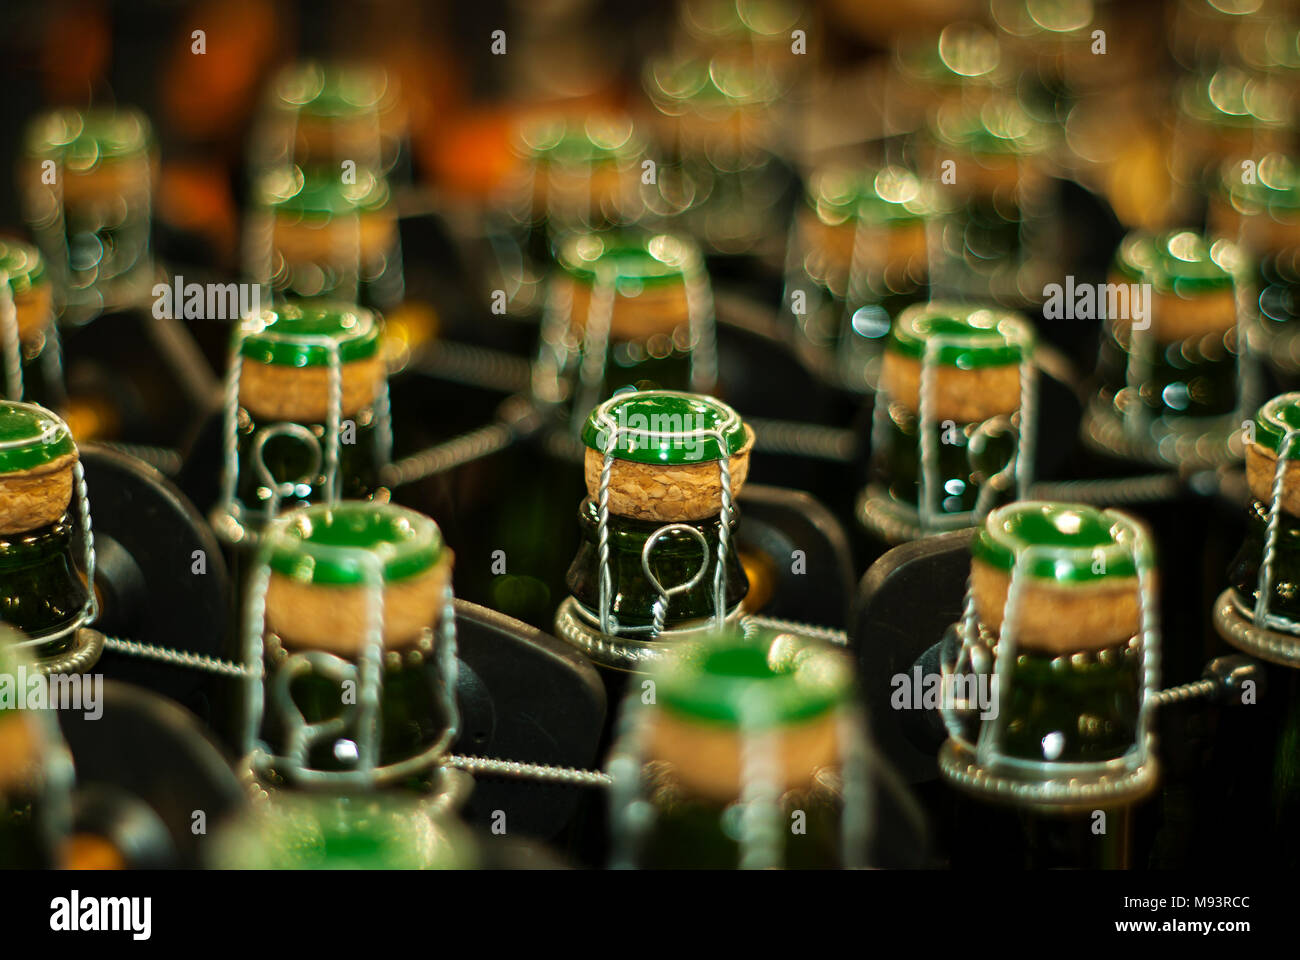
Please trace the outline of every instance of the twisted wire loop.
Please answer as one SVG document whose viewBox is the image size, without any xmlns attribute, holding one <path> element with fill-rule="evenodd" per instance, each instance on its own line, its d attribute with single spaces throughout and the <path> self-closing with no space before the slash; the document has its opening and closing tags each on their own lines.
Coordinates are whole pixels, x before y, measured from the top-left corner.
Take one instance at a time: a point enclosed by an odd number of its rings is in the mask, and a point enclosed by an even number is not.
<svg viewBox="0 0 1300 960">
<path fill-rule="evenodd" d="M 747 417 L 746 422 L 755 430 L 755 446 L 759 451 L 772 454 L 795 456 L 843 463 L 852 462 L 857 446 L 857 436 L 853 431 L 841 428 L 829 427 L 818 424 Z"/>
<path fill-rule="evenodd" d="M 726 565 L 730 536 L 730 526 L 734 509 L 731 487 L 731 477 L 730 456 L 726 441 L 720 430 L 714 431 L 722 457 L 718 460 L 721 486 L 721 507 L 717 556 L 717 565 L 714 578 L 715 606 L 715 625 L 718 630 L 723 630 L 726 622 Z"/>
<path fill-rule="evenodd" d="M 611 635 L 618 631 L 618 622 L 610 607 L 612 603 L 612 575 L 609 559 L 610 552 L 609 539 L 609 489 L 619 428 L 615 425 L 608 433 L 599 481 L 598 498 L 598 545 L 600 626 L 602 634 Z"/>
<path fill-rule="evenodd" d="M 612 775 L 601 771 L 545 764 L 452 754 L 445 757 L 445 765 L 473 774 L 483 774 L 511 778 L 526 779 L 580 786 L 610 787 L 613 783 Z"/>
<path fill-rule="evenodd" d="M 1257 585 L 1259 595 L 1255 605 L 1254 618 L 1256 625 L 1262 628 L 1268 628 L 1271 621 L 1285 629 L 1288 625 L 1283 618 L 1273 616 L 1269 611 L 1274 581 L 1274 568 L 1278 544 L 1282 503 L 1287 462 L 1300 436 L 1300 430 L 1288 429 L 1278 448 L 1265 535 L 1265 545 Z"/>
<path fill-rule="evenodd" d="M 808 638 L 822 640 L 840 646 L 847 646 L 849 641 L 847 631 L 798 621 L 753 614 L 745 616 L 742 620 L 742 628 L 748 630 L 752 627 L 771 629 L 795 634 Z"/>
<path fill-rule="evenodd" d="M 492 423 L 476 429 L 385 466 L 381 472 L 382 482 L 393 487 L 408 484 L 440 474 L 506 449 L 516 439 L 516 431 L 505 423 Z"/>
<path fill-rule="evenodd" d="M 165 663 L 173 666 L 194 669 L 219 675 L 237 677 L 252 675 L 252 669 L 245 664 L 197 653 L 114 637 L 104 637 L 104 649 L 125 655 Z"/>
<path fill-rule="evenodd" d="M 416 369 L 422 374 L 461 384 L 512 393 L 521 393 L 528 391 L 532 377 L 531 365 L 527 359 L 500 351 L 469 344 L 441 341 L 432 348 Z"/>
<path fill-rule="evenodd" d="M 1163 706 L 1209 696 L 1216 694 L 1220 684 L 1215 680 L 1206 678 L 1163 690 L 1154 692 L 1151 697 L 1151 701 L 1154 706 Z"/>
<path fill-rule="evenodd" d="M 327 503 L 336 503 L 339 498 L 339 473 L 342 409 L 342 363 L 338 341 L 331 340 L 329 351 L 329 393 L 327 423 L 327 430 L 329 437 L 325 452 L 325 491 Z"/>
</svg>

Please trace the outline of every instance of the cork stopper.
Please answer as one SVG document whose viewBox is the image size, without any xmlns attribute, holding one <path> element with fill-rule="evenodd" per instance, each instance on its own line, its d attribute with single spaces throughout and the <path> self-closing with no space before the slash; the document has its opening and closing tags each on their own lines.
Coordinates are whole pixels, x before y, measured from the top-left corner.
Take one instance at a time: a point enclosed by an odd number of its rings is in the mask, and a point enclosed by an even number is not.
<svg viewBox="0 0 1300 960">
<path fill-rule="evenodd" d="M 273 171 L 264 176 L 258 187 L 259 202 L 273 214 L 273 247 L 290 264 L 331 262 L 354 259 L 358 250 L 363 265 L 380 261 L 392 247 L 396 237 L 397 223 L 386 180 L 373 172 L 359 168 L 352 183 L 344 183 L 341 172 L 330 167 L 306 169 L 295 166 Z"/>
<path fill-rule="evenodd" d="M 609 481 L 609 508 L 613 514 L 634 519 L 667 522 L 695 521 L 718 516 L 722 508 L 722 483 L 718 462 L 726 457 L 730 462 L 732 496 L 738 496 L 747 476 L 754 435 L 731 407 L 709 396 L 652 389 L 619 394 L 592 410 L 583 428 L 585 482 L 591 499 L 598 503 L 605 452 L 612 441 L 613 459 Z"/>
<path fill-rule="evenodd" d="M 1286 433 L 1293 429 L 1300 429 L 1300 393 L 1287 393 L 1273 398 L 1260 408 L 1254 420 L 1254 441 L 1246 443 L 1246 467 L 1248 483 L 1253 496 L 1267 505 L 1272 506 L 1274 485 L 1279 454 L 1284 445 Z M 1288 449 L 1283 469 L 1282 510 L 1292 516 L 1300 516 L 1300 463 L 1300 438 Z"/>
<path fill-rule="evenodd" d="M 840 718 L 852 695 L 852 670 L 842 654 L 790 633 L 754 642 L 729 635 L 676 644 L 654 675 L 657 705 L 646 708 L 646 760 L 669 767 L 676 781 L 687 790 L 721 804 L 739 799 L 744 785 L 746 746 L 751 737 L 772 737 L 779 792 L 808 787 L 823 770 L 838 771 L 841 746 Z"/>
<path fill-rule="evenodd" d="M 1153 286 L 1151 328 L 1152 335 L 1163 344 L 1212 335 L 1222 335 L 1235 328 L 1237 320 L 1235 280 L 1244 267 L 1244 259 L 1236 245 L 1226 240 L 1210 240 L 1194 232 L 1184 230 L 1165 234 L 1154 241 L 1151 261 L 1144 278 Z"/>
<path fill-rule="evenodd" d="M 42 336 L 53 321 L 52 300 L 52 285 L 49 280 L 43 259 L 35 247 L 10 238 L 0 238 L 0 276 L 6 277 L 14 306 L 20 343 L 27 344 Z"/>
<path fill-rule="evenodd" d="M 516 135 L 515 150 L 524 160 L 528 175 L 525 186 L 528 190 L 527 204 L 535 222 L 549 215 L 562 221 L 623 222 L 634 218 L 641 209 L 639 157 L 644 153 L 644 142 L 636 135 L 631 118 L 617 115 L 591 115 L 580 121 L 572 118 L 542 117 L 521 125 Z"/>
<path fill-rule="evenodd" d="M 52 159 L 61 169 L 60 186 L 64 203 L 73 207 L 146 194 L 150 186 L 152 134 L 149 122 L 143 114 L 130 107 L 85 110 L 61 109 L 42 114 L 28 127 L 27 152 L 31 163 L 28 175 L 33 183 L 42 183 L 41 163 Z"/>
<path fill-rule="evenodd" d="M 383 642 L 386 650 L 415 649 L 440 620 L 451 575 L 452 558 L 434 521 L 418 513 L 389 504 L 345 502 L 335 505 L 318 505 L 295 511 L 269 535 L 263 554 L 271 570 L 266 596 L 266 623 L 287 649 L 321 650 L 354 660 L 364 654 L 368 640 L 374 584 L 371 577 L 378 576 L 383 598 Z"/>
<path fill-rule="evenodd" d="M 925 222 L 937 209 L 933 198 L 914 173 L 902 167 L 890 166 L 877 170 L 827 170 L 816 175 L 810 184 L 806 207 L 801 216 L 801 227 L 808 250 L 808 262 L 804 265 L 814 277 L 824 277 L 833 291 L 842 294 L 854 266 L 855 249 L 861 236 L 861 248 L 857 250 L 858 268 L 872 274 L 904 272 L 922 277 L 929 266 Z"/>
<path fill-rule="evenodd" d="M 376 139 L 394 141 L 404 135 L 408 120 L 397 78 L 381 67 L 365 64 L 324 64 L 309 61 L 292 66 L 280 72 L 273 85 L 273 105 L 278 112 L 293 119 L 295 138 L 294 157 L 359 159 L 373 154 L 377 146 Z"/>
<path fill-rule="evenodd" d="M 38 405 L 13 401 L 0 401 L 0 534 L 9 535 L 35 530 L 58 521 L 68 509 L 74 488 L 74 466 L 79 456 L 68 426 L 52 412 Z"/>
<path fill-rule="evenodd" d="M 993 511 L 972 543 L 971 583 L 978 617 L 991 630 L 1000 632 L 1013 570 L 1021 553 L 1034 550 L 1023 566 L 1015 635 L 1018 648 L 1058 655 L 1096 650 L 1125 643 L 1138 633 L 1141 623 L 1138 563 L 1150 564 L 1149 553 L 1135 559 L 1134 548 L 1139 534 L 1136 522 L 1122 514 L 1087 506 L 1024 500 Z"/>
<path fill-rule="evenodd" d="M 581 235 L 564 244 L 557 257 L 561 272 L 555 280 L 562 295 L 570 298 L 571 333 L 582 338 L 588 323 L 601 320 L 592 314 L 593 301 L 612 286 L 612 303 L 608 320 L 610 338 L 621 341 L 645 340 L 657 335 L 670 336 L 689 323 L 688 274 L 702 269 L 698 248 L 681 238 L 665 234 L 654 235 L 625 233 L 612 235 Z"/>
<path fill-rule="evenodd" d="M 325 423 L 330 413 L 330 386 L 332 355 L 337 351 L 341 374 L 341 416 L 346 419 L 374 403 L 385 379 L 385 371 L 380 349 L 380 322 L 373 312 L 354 305 L 322 301 L 295 301 L 242 319 L 235 357 L 241 362 L 239 399 L 242 406 L 259 419 L 307 424 Z"/>
<path fill-rule="evenodd" d="M 1020 409 L 1021 363 L 1033 353 L 1033 330 L 1025 319 L 1011 311 L 938 301 L 908 307 L 898 317 L 890 333 L 882 368 L 882 387 L 890 399 L 919 416 L 921 376 L 927 356 L 933 365 L 932 418 L 937 421 L 950 420 L 961 424 L 981 422 L 999 415 L 1009 415 Z"/>
</svg>

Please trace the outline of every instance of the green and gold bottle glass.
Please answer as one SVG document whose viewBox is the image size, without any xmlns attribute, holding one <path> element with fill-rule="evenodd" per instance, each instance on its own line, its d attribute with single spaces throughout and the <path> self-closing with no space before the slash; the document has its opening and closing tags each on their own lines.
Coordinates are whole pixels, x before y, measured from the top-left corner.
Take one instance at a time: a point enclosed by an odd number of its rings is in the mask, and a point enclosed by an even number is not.
<svg viewBox="0 0 1300 960">
<path fill-rule="evenodd" d="M 1051 142 L 1046 128 L 1029 115 L 1016 100 L 993 96 L 985 101 L 949 101 L 938 108 L 931 120 L 926 164 L 932 175 L 961 197 L 945 218 L 939 256 L 931 263 L 931 281 L 936 288 L 969 299 L 989 299 L 1015 308 L 1039 301 L 1034 292 L 1043 290 L 1046 283 L 1061 275 L 1058 263 L 1059 241 L 1053 227 L 1053 193 L 1043 158 Z"/>
<path fill-rule="evenodd" d="M 729 632 L 675 644 L 625 704 L 620 737 L 609 762 L 612 866 L 619 868 L 681 869 L 832 868 L 867 866 L 870 827 L 861 722 L 854 705 L 852 669 L 841 652 L 793 635 L 761 632 L 748 640 Z"/>
<path fill-rule="evenodd" d="M 556 617 L 556 633 L 603 666 L 618 671 L 638 671 L 661 652 L 664 641 L 736 620 L 749 585 L 734 540 L 740 513 L 734 501 L 746 478 L 754 434 L 731 408 L 712 397 L 668 391 L 638 391 L 618 395 L 592 410 L 583 429 L 587 494 L 578 511 L 582 543 L 566 577 L 571 596 L 562 603 Z"/>
<path fill-rule="evenodd" d="M 368 169 L 295 165 L 274 169 L 262 175 L 255 187 L 256 210 L 245 242 L 246 273 L 278 295 L 305 297 L 332 297 L 386 309 L 399 304 L 402 294 L 396 213 L 385 177 Z"/>
<path fill-rule="evenodd" d="M 86 585 L 93 576 L 93 543 L 89 540 L 88 503 L 76 446 L 66 425 L 53 413 L 37 405 L 0 400 L 0 620 L 23 633 L 37 667 L 44 672 L 80 672 L 95 664 L 102 644 L 87 641 L 93 632 L 81 630 L 95 619 L 98 609 L 96 598 Z"/>
<path fill-rule="evenodd" d="M 53 309 L 53 284 L 42 256 L 35 247 L 12 239 L 0 238 L 0 357 L 3 363 L 3 388 L 6 399 L 33 401 L 56 410 L 66 406 L 60 345 Z"/>
<path fill-rule="evenodd" d="M 346 498 L 387 497 L 379 485 L 379 471 L 388 460 L 390 440 L 385 369 L 381 351 L 381 321 L 372 311 L 350 304 L 321 301 L 285 302 L 244 319 L 236 333 L 225 399 L 223 497 L 214 513 L 213 526 L 228 544 L 244 543 L 280 512 L 303 504 Z"/>
<path fill-rule="evenodd" d="M 156 158 L 150 124 L 145 116 L 132 108 L 116 107 L 85 110 L 62 109 L 39 115 L 29 126 L 20 176 L 27 222 L 53 272 L 57 291 L 56 311 L 72 322 L 86 321 L 103 310 L 146 301 L 152 281 L 150 247 L 152 188 Z"/>
<path fill-rule="evenodd" d="M 436 765 L 456 733 L 456 646 L 451 601 L 451 556 L 434 521 L 418 513 L 392 505 L 346 501 L 296 510 L 267 531 L 256 568 L 244 628 L 244 663 L 265 663 L 265 676 L 248 677 L 244 707 L 245 745 L 254 770 L 268 783 L 305 787 L 372 787 L 392 784 L 425 785 L 434 778 Z"/>
<path fill-rule="evenodd" d="M 949 784 L 981 801 L 1010 804 L 1021 819 L 1027 866 L 1128 866 L 1131 808 L 1157 784 L 1151 714 L 1159 664 L 1159 643 L 1154 594 L 1154 565 L 1146 531 L 1124 514 L 1089 506 L 1022 500 L 993 511 L 974 537 L 966 613 L 945 639 L 943 663 L 947 693 L 943 710 L 950 736 L 940 752 L 940 768 Z"/>
<path fill-rule="evenodd" d="M 715 326 L 712 297 L 698 248 L 685 239 L 670 234 L 610 233 L 578 236 L 565 243 L 558 254 L 558 271 L 552 282 L 538 361 L 534 366 L 533 394 L 542 403 L 567 405 L 575 418 L 615 392 L 625 388 L 712 391 L 717 381 Z"/>
<path fill-rule="evenodd" d="M 786 284 L 786 303 L 794 317 L 805 354 L 833 382 L 860 393 L 875 388 L 879 381 L 882 350 L 894 318 L 906 307 L 928 298 L 929 259 L 927 225 L 934 222 L 937 203 L 915 174 L 900 166 L 878 168 L 826 170 L 812 178 L 798 222 L 799 242 Z"/>
<path fill-rule="evenodd" d="M 996 505 L 1024 492 L 1032 474 L 1032 440 L 1035 427 L 1036 384 L 1032 360 L 1034 335 L 1029 323 L 1016 313 L 976 305 L 934 301 L 905 308 L 894 324 L 886 344 L 873 417 L 869 482 L 859 501 L 859 517 L 869 529 L 887 541 L 898 542 L 942 530 L 970 526 Z"/>
</svg>

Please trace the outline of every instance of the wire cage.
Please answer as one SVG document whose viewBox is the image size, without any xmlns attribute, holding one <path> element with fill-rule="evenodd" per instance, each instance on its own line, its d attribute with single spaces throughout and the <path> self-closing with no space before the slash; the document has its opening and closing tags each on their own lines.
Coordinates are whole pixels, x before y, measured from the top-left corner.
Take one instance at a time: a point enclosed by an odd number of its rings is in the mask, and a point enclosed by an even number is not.
<svg viewBox="0 0 1300 960">
<path fill-rule="evenodd" d="M 1041 812 L 1062 813 L 1130 803 L 1155 788 L 1157 773 L 1153 725 L 1159 684 L 1160 644 L 1153 553 L 1145 528 L 1121 512 L 1076 505 L 1023 500 L 991 513 L 984 529 L 1012 555 L 999 631 L 979 621 L 973 572 L 969 581 L 963 616 L 945 642 L 942 661 L 946 694 L 940 707 L 949 735 L 939 754 L 940 771 L 953 785 L 985 799 L 1027 806 Z M 1013 753 L 1007 745 L 1017 690 L 1017 662 L 1023 652 L 1019 635 L 1026 626 L 1026 596 L 1034 582 L 1065 583 L 1091 570 L 1092 577 L 1132 579 L 1136 595 L 1137 631 L 1128 646 L 1136 645 L 1136 683 L 1131 741 L 1112 757 L 1062 760 L 1062 755 L 1072 755 L 1062 733 L 1047 733 L 1036 757 Z M 1023 517 L 1054 516 L 1055 535 L 1011 537 L 999 532 Z M 972 678 L 991 693 L 992 712 L 977 705 L 968 685 Z M 1090 521 L 1107 528 L 1104 537 L 1089 539 L 1086 531 Z M 1067 662 L 1080 655 L 1062 651 L 1053 655 Z M 959 680 L 967 681 L 965 695 L 959 696 Z"/>
<path fill-rule="evenodd" d="M 367 789 L 437 775 L 458 732 L 456 627 L 449 571 L 441 583 L 436 618 L 420 629 L 416 646 L 401 650 L 390 647 L 389 627 L 396 620 L 394 584 L 409 577 L 414 563 L 451 563 L 434 521 L 403 507 L 347 501 L 307 507 L 280 518 L 268 528 L 259 550 L 243 626 L 243 660 L 245 679 L 242 744 L 247 767 L 256 776 L 308 789 Z M 268 593 L 274 593 L 273 576 L 302 581 L 319 576 L 326 589 L 346 583 L 363 613 L 358 650 L 291 647 L 269 627 L 276 611 L 268 609 Z M 387 695 L 385 672 L 409 661 L 437 669 L 432 715 L 410 718 L 427 729 L 428 736 L 383 755 L 382 713 Z M 306 676 L 339 688 L 338 710 L 319 720 L 308 717 L 295 699 L 292 686 Z M 327 765 L 312 756 L 316 747 L 329 747 Z M 267 721 L 273 722 L 280 735 L 269 739 Z M 367 538 L 375 526 L 386 528 L 383 534 Z"/>
<path fill-rule="evenodd" d="M 152 198 L 157 160 L 150 123 L 141 112 L 125 107 L 106 107 L 80 111 L 65 108 L 40 115 L 29 128 L 21 176 L 25 217 L 55 277 L 55 313 L 68 322 L 84 324 L 104 310 L 145 303 L 154 280 L 151 250 Z"/>
<path fill-rule="evenodd" d="M 896 386 L 884 381 L 876 393 L 871 426 L 872 478 L 859 496 L 857 513 L 865 528 L 889 542 L 901 542 L 981 523 L 984 516 L 1014 490 L 1015 498 L 1024 499 L 1033 480 L 1038 410 L 1033 330 L 1019 315 L 998 309 L 943 301 L 933 301 L 908 308 L 897 318 L 888 348 L 904 358 L 907 349 L 919 360 L 916 407 L 914 441 L 899 428 L 895 414 L 906 379 L 899 373 Z M 1016 371 L 1016 411 L 969 423 L 938 414 L 940 378 L 946 370 L 966 376 L 984 363 L 975 356 L 984 354 L 1002 368 Z M 969 507 L 963 507 L 972 487 L 977 493 Z M 911 502 L 911 477 L 915 478 L 916 502 Z M 1009 445 L 1004 457 L 996 453 Z"/>
<path fill-rule="evenodd" d="M 1300 457 L 1300 427 L 1296 421 L 1296 411 L 1300 409 L 1300 393 L 1289 393 L 1273 398 L 1261 407 L 1253 423 L 1249 423 L 1251 441 L 1247 446 L 1247 481 L 1255 500 L 1247 513 L 1248 535 L 1230 571 L 1232 585 L 1217 598 L 1213 616 L 1216 628 L 1224 639 L 1248 653 L 1284 666 L 1300 667 L 1300 616 L 1290 603 L 1286 583 L 1294 555 L 1295 523 L 1287 501 L 1294 505 L 1290 488 L 1293 462 Z"/>
<path fill-rule="evenodd" d="M 36 669 L 47 674 L 78 672 L 87 669 L 97 661 L 103 645 L 103 637 L 89 628 L 99 616 L 99 600 L 94 588 L 96 557 L 87 484 L 83 467 L 78 457 L 71 463 L 73 508 L 80 535 L 80 571 L 85 578 L 75 577 L 73 564 L 69 562 L 67 574 L 77 581 L 75 588 L 84 598 L 74 613 L 49 628 L 32 632 L 15 642 L 15 646 L 28 650 L 36 659 Z M 67 424 L 54 413 L 39 405 L 15 401 L 0 401 L 0 410 L 7 416 L 18 414 L 29 424 L 21 436 L 0 440 L 0 454 L 42 446 L 69 451 L 76 457 L 76 447 Z M 35 427 L 39 432 L 32 434 L 29 427 Z"/>
<path fill-rule="evenodd" d="M 851 694 L 852 672 L 841 653 L 807 638 L 764 630 L 743 637 L 736 630 L 675 643 L 640 688 L 631 691 L 622 703 L 615 743 L 606 766 L 610 778 L 611 868 L 699 866 L 704 858 L 710 868 L 760 869 L 813 865 L 790 824 L 799 811 L 787 810 L 800 791 L 792 768 L 823 762 L 834 769 L 828 810 L 830 848 L 815 854 L 845 868 L 869 867 L 876 799 L 869 763 L 864 719 Z M 688 850 L 678 849 L 664 836 L 663 823 L 675 815 L 659 801 L 661 792 L 681 802 L 685 795 L 701 800 L 706 814 L 690 823 Z M 793 746 L 797 736 L 792 727 L 823 726 L 823 741 Z M 688 725 L 696 709 L 712 718 L 702 731 Z M 826 787 L 823 769 L 808 779 Z M 666 755 L 663 746 L 670 735 L 677 746 Z M 721 751 L 717 737 L 728 738 Z M 798 712 L 802 723 L 788 720 Z"/>
<path fill-rule="evenodd" d="M 256 542 L 259 529 L 278 517 L 284 499 L 337 501 L 342 495 L 340 471 L 344 404 L 344 342 L 380 336 L 380 320 L 374 313 L 351 304 L 318 302 L 298 306 L 288 303 L 244 317 L 237 330 L 223 397 L 223 461 L 221 499 L 210 515 L 215 530 L 229 543 Z M 324 354 L 328 369 L 326 417 L 319 434 L 303 423 L 280 421 L 258 424 L 241 403 L 240 390 L 246 361 L 245 345 L 253 336 L 273 351 L 279 346 Z M 372 405 L 375 438 L 373 456 L 376 479 L 391 460 L 392 428 L 387 378 L 382 377 Z M 310 460 L 303 473 L 296 476 L 277 476 L 263 458 L 267 443 L 280 437 L 294 440 L 308 451 Z M 332 311 L 356 321 L 332 334 L 276 329 L 279 318 L 311 312 L 322 315 Z M 250 465 L 266 501 L 260 508 L 242 502 L 240 488 Z M 244 420 L 256 428 L 251 437 L 249 464 L 241 463 L 240 436 Z"/>
</svg>

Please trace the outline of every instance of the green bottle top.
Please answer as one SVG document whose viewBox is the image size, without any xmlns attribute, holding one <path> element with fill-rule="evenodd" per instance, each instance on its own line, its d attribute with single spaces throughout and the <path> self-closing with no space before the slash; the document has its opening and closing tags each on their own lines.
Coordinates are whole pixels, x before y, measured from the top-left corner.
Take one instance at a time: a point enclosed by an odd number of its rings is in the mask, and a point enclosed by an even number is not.
<svg viewBox="0 0 1300 960">
<path fill-rule="evenodd" d="M 651 98 L 673 116 L 690 109 L 734 108 L 770 102 L 780 94 L 780 83 L 773 72 L 739 58 L 716 58 L 712 60 L 668 56 L 650 60 L 646 65 L 643 84 Z"/>
<path fill-rule="evenodd" d="M 1047 136 L 1043 127 L 1018 102 L 1008 99 L 995 99 L 979 104 L 952 103 L 940 108 L 935 117 L 932 133 L 940 144 L 972 154 L 984 156 L 1025 157 L 1043 152 L 1047 145 Z"/>
<path fill-rule="evenodd" d="M 1242 260 L 1239 250 L 1234 244 L 1226 240 L 1211 241 L 1191 230 L 1169 232 L 1155 239 L 1148 277 L 1157 291 L 1184 297 L 1193 297 L 1207 293 L 1232 289 L 1235 275 L 1241 270 Z"/>
<path fill-rule="evenodd" d="M 401 581 L 431 570 L 444 555 L 444 543 L 435 521 L 417 512 L 396 505 L 354 501 L 346 501 L 335 505 L 321 504 L 294 511 L 285 526 L 277 528 L 265 548 L 271 570 L 300 583 L 329 586 L 361 586 L 367 584 L 368 569 L 377 562 L 385 583 Z"/>
<path fill-rule="evenodd" d="M 825 171 L 811 180 L 806 200 L 809 207 L 815 211 L 820 221 L 828 225 L 855 224 L 860 221 L 874 225 L 892 226 L 921 223 L 936 211 L 933 196 L 926 191 L 916 174 L 902 167 L 888 166 L 878 169 Z"/>
<path fill-rule="evenodd" d="M 1091 506 L 1037 501 L 1020 501 L 992 511 L 972 542 L 971 550 L 973 558 L 1010 573 L 1021 551 L 1034 548 L 1035 553 L 1023 570 L 1031 577 L 1065 586 L 1136 576 L 1138 563 L 1151 564 L 1149 549 L 1135 560 L 1134 546 L 1140 536 L 1136 524 L 1124 515 Z"/>
<path fill-rule="evenodd" d="M 683 282 L 687 272 L 701 264 L 698 249 L 687 241 L 674 235 L 621 232 L 612 234 L 587 234 L 576 237 L 564 243 L 558 253 L 557 262 L 570 278 L 585 285 L 593 285 L 599 280 L 607 277 L 613 281 L 619 294 L 625 296 L 637 296 L 643 288 Z"/>
<path fill-rule="evenodd" d="M 586 447 L 603 454 L 611 432 L 618 429 L 613 455 L 615 459 L 647 464 L 682 466 L 727 459 L 741 452 L 747 441 L 747 433 L 740 417 L 730 406 L 710 396 L 665 390 L 621 392 L 593 409 L 582 429 L 582 440 Z M 719 431 L 725 444 L 721 444 L 711 431 Z"/>
<path fill-rule="evenodd" d="M 473 867 L 477 861 L 472 841 L 459 825 L 441 822 L 418 802 L 371 795 L 335 796 L 279 793 L 218 834 L 214 867 L 225 869 L 332 869 L 355 870 L 384 869 L 461 869 Z"/>
<path fill-rule="evenodd" d="M 7 277 L 13 296 L 20 297 L 44 282 L 46 278 L 45 262 L 35 247 L 12 239 L 0 238 L 0 269 Z"/>
<path fill-rule="evenodd" d="M 0 475 L 31 470 L 44 466 L 70 454 L 76 454 L 76 447 L 68 427 L 55 413 L 35 404 L 13 401 L 0 401 Z"/>
<path fill-rule="evenodd" d="M 1291 107 L 1286 86 L 1265 76 L 1227 65 L 1208 75 L 1190 78 L 1183 86 L 1179 98 L 1182 110 L 1192 119 L 1214 126 L 1232 129 L 1240 129 L 1258 126 L 1277 126 L 1291 122 Z"/>
<path fill-rule="evenodd" d="M 749 641 L 737 634 L 723 634 L 697 641 L 683 641 L 673 646 L 655 672 L 657 704 L 667 711 L 690 721 L 732 728 L 767 729 L 795 724 L 821 716 L 849 701 L 853 685 L 852 670 L 841 653 L 790 633 L 760 641 Z"/>
<path fill-rule="evenodd" d="M 1026 320 L 1013 312 L 975 305 L 941 301 L 932 301 L 908 307 L 900 313 L 890 332 L 889 347 L 901 355 L 918 360 L 924 360 L 928 342 L 939 337 L 934 362 L 966 370 L 1002 366 L 1019 362 L 1033 348 L 1034 336 L 1032 328 Z"/>
<path fill-rule="evenodd" d="M 1220 187 L 1234 207 L 1244 213 L 1275 212 L 1280 218 L 1294 219 L 1300 208 L 1300 170 L 1291 157 L 1278 153 L 1271 153 L 1260 159 L 1256 167 L 1254 183 L 1242 183 L 1243 170 L 1240 161 L 1231 161 L 1225 164 L 1221 172 Z"/>
<path fill-rule="evenodd" d="M 1281 449 L 1287 430 L 1300 429 L 1300 391 L 1278 395 L 1260 407 L 1254 419 L 1255 429 L 1255 442 L 1277 455 Z M 1300 460 L 1300 441 L 1295 441 L 1287 456 L 1287 460 Z"/>
<path fill-rule="evenodd" d="M 305 62 L 289 68 L 282 72 L 276 82 L 275 95 L 280 105 L 300 110 L 304 114 L 325 119 L 346 119 L 372 114 L 381 108 L 392 93 L 390 78 L 383 68 L 360 65 L 322 64 L 315 62 Z"/>
<path fill-rule="evenodd" d="M 141 156 L 148 151 L 151 141 L 151 129 L 147 118 L 137 110 L 120 107 L 115 109 L 98 108 L 85 111 L 62 109 L 43 114 L 29 127 L 27 145 L 29 154 L 41 159 L 54 159 L 71 172 L 86 173 L 102 161 L 112 161 Z"/>
<path fill-rule="evenodd" d="M 266 174 L 258 184 L 257 195 L 261 204 L 280 214 L 294 215 L 306 219 L 323 219 L 375 212 L 387 207 L 390 196 L 386 179 L 367 170 L 358 168 L 353 183 L 344 183 L 341 168 L 303 168 L 296 166 L 278 169 Z"/>
<path fill-rule="evenodd" d="M 1143 231 L 1135 231 L 1128 234 L 1122 239 L 1113 263 L 1113 270 L 1128 282 L 1135 283 L 1142 282 L 1152 266 L 1155 256 L 1155 237 Z"/>
<path fill-rule="evenodd" d="M 524 124 L 518 131 L 515 148 L 521 153 L 541 163 L 580 166 L 590 166 L 637 157 L 642 152 L 644 144 L 635 136 L 631 120 L 615 116 L 592 116 L 579 126 L 576 121 L 562 118 L 547 118 Z"/>
<path fill-rule="evenodd" d="M 294 367 L 325 366 L 331 362 L 331 342 L 336 343 L 341 363 L 366 359 L 378 353 L 380 338 L 379 324 L 373 312 L 355 305 L 327 301 L 306 300 L 287 302 L 242 321 L 240 331 L 242 337 L 239 348 L 242 356 L 260 363 Z"/>
</svg>

